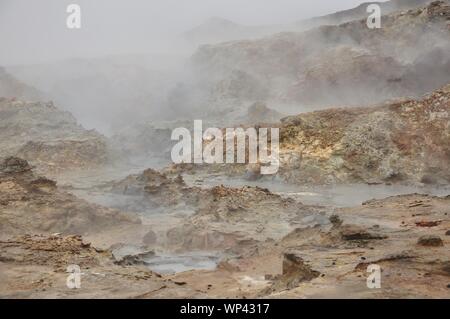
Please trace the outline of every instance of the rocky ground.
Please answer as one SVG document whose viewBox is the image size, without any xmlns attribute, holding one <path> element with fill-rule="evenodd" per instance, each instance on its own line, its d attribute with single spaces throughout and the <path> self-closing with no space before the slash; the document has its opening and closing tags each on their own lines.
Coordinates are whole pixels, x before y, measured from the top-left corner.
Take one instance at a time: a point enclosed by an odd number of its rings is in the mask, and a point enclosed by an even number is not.
<svg viewBox="0 0 450 319">
<path fill-rule="evenodd" d="M 167 277 L 186 284 L 206 293 L 211 297 L 285 297 L 289 298 L 308 297 L 368 297 L 399 298 L 412 297 L 448 297 L 449 272 L 448 235 L 450 198 L 415 194 L 368 201 L 357 207 L 343 208 L 312 206 L 305 205 L 291 198 L 284 198 L 267 190 L 256 187 L 232 188 L 223 186 L 198 188 L 186 185 L 180 176 L 163 174 L 149 170 L 140 175 L 132 176 L 111 187 L 115 192 L 141 194 L 158 206 L 171 207 L 177 211 L 181 202 L 192 209 L 192 213 L 180 218 L 176 227 L 165 229 L 165 234 L 156 231 L 154 239 L 155 247 L 161 247 L 161 241 L 165 242 L 165 248 L 177 251 L 222 251 L 222 257 L 216 270 L 184 272 Z M 366 287 L 367 267 L 371 263 L 383 267 L 383 290 L 371 290 Z M 153 224 L 150 217 L 146 222 Z M 430 280 L 436 284 L 429 285 Z"/>
<path fill-rule="evenodd" d="M 220 264 L 217 270 L 203 274 L 211 286 L 210 296 L 243 297 L 301 298 L 409 298 L 413 297 L 438 298 L 449 298 L 449 256 L 448 252 L 449 198 L 441 198 L 419 195 L 407 195 L 367 202 L 359 207 L 338 209 L 330 216 L 331 224 L 297 228 L 278 241 L 270 241 L 255 243 L 253 247 L 235 258 L 231 258 Z M 367 268 L 371 264 L 378 264 L 382 270 L 382 289 L 367 289 L 366 280 L 368 275 Z M 196 272 L 180 273 L 173 277 L 199 288 L 205 285 L 202 280 L 199 283 Z"/>
<path fill-rule="evenodd" d="M 0 167 L 0 297 L 17 298 L 83 298 L 166 297 L 196 296 L 197 292 L 181 287 L 169 279 L 163 278 L 137 262 L 138 258 L 128 256 L 122 247 L 133 244 L 141 250 L 149 249 L 142 240 L 153 230 L 142 223 L 137 215 L 103 207 L 89 203 L 59 189 L 54 181 L 35 175 L 27 161 L 12 157 L 2 160 Z M 83 273 L 83 290 L 72 291 L 66 287 L 67 267 L 72 264 L 79 265 Z M 172 288 L 176 290 L 167 294 Z"/>
<path fill-rule="evenodd" d="M 116 264 L 110 252 L 91 247 L 89 243 L 84 242 L 80 236 L 62 236 L 57 234 L 48 236 L 38 235 L 26 235 L 0 241 L 1 252 L 0 259 L 0 297 L 6 298 L 129 298 L 201 297 L 203 293 L 190 289 L 175 281 L 162 277 L 143 266 L 125 266 Z M 67 267 L 70 265 L 77 265 L 81 267 L 81 289 L 68 289 L 66 284 L 68 276 Z"/>
<path fill-rule="evenodd" d="M 143 174 L 132 176 L 112 186 L 111 191 L 116 194 L 133 195 L 141 195 L 140 205 L 146 204 L 148 209 L 152 210 L 163 209 L 166 214 L 179 215 L 178 224 L 173 222 L 156 236 L 155 242 L 173 250 L 214 250 L 239 248 L 242 243 L 279 239 L 295 228 L 295 224 L 312 224 L 326 220 L 325 211 L 319 207 L 307 207 L 296 201 L 284 198 L 265 189 L 257 187 L 232 188 L 223 186 L 209 187 L 187 186 L 180 175 L 173 177 L 151 170 L 146 170 Z M 147 216 L 146 221 L 153 224 L 152 219 Z M 162 217 L 156 215 L 155 220 Z"/>
<path fill-rule="evenodd" d="M 288 180 L 302 182 L 333 183 L 359 181 L 367 183 L 381 183 L 398 182 L 433 184 L 447 184 L 450 180 L 447 173 L 450 172 L 450 124 L 449 120 L 450 108 L 450 86 L 446 86 L 419 100 L 408 100 L 372 108 L 336 109 L 315 112 L 284 119 L 281 130 L 283 166 L 281 174 Z"/>
<path fill-rule="evenodd" d="M 120 297 L 143 298 L 186 297 L 268 297 L 274 298 L 337 297 L 353 298 L 398 297 L 448 297 L 449 263 L 449 197 L 437 197 L 415 194 L 368 201 L 359 207 L 345 208 L 310 206 L 257 187 L 232 188 L 223 186 L 208 188 L 187 185 L 181 177 L 150 170 L 104 186 L 101 192 L 134 196 L 139 195 L 140 210 L 131 205 L 130 209 L 141 213 L 127 212 L 88 203 L 59 189 L 53 181 L 35 176 L 27 162 L 16 158 L 8 158 L 2 162 L 0 178 L 1 200 L 0 212 L 1 224 L 0 255 L 1 281 L 0 296 L 5 297 L 58 297 L 71 298 Z M 219 255 L 217 268 L 210 270 L 193 270 L 171 274 L 159 275 L 149 270 L 153 256 L 163 253 L 197 252 L 213 252 Z M 82 268 L 82 289 L 72 290 L 65 287 L 66 267 L 72 263 Z M 366 287 L 367 267 L 371 263 L 382 267 L 382 289 L 372 291 Z M 142 207 L 151 210 L 164 209 L 165 219 L 158 215 L 145 215 Z"/>
</svg>

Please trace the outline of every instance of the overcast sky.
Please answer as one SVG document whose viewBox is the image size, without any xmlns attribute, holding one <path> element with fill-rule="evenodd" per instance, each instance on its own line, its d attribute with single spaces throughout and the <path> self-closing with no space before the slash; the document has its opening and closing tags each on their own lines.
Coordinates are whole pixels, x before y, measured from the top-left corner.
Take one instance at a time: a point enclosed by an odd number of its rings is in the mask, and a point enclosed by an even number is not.
<svg viewBox="0 0 450 319">
<path fill-rule="evenodd" d="M 298 20 L 351 8 L 365 1 L 361 0 L 0 0 L 0 65 L 8 65 L 18 63 L 32 63 L 71 57 L 98 56 L 109 54 L 135 53 L 151 51 L 157 51 L 170 38 L 200 24 L 210 17 L 222 17 L 241 24 L 251 25 L 288 23 Z M 67 5 L 72 3 L 80 4 L 82 9 L 82 30 L 70 30 L 66 29 Z"/>
</svg>

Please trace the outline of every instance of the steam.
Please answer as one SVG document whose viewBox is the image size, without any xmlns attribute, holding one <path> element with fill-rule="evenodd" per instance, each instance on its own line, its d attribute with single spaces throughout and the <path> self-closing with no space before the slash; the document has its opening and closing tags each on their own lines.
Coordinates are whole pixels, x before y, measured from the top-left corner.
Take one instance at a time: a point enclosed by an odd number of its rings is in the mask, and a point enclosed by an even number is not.
<svg viewBox="0 0 450 319">
<path fill-rule="evenodd" d="M 82 9 L 82 29 L 70 30 L 65 27 L 66 8 L 73 0 L 43 0 L 38 2 L 23 0 L 0 0 L 0 36 L 2 48 L 0 52 L 0 66 L 6 66 L 7 71 L 24 83 L 42 92 L 46 100 L 53 100 L 58 107 L 70 111 L 85 128 L 98 130 L 109 136 L 127 127 L 166 120 L 205 118 L 218 126 L 231 124 L 242 116 L 248 106 L 261 100 L 278 111 L 291 114 L 305 111 L 280 99 L 272 101 L 277 89 L 291 86 L 296 82 L 302 81 L 301 68 L 292 73 L 296 66 L 287 64 L 280 68 L 270 69 L 271 61 L 262 59 L 262 66 L 250 61 L 252 65 L 246 65 L 234 43 L 197 47 L 205 38 L 193 41 L 187 35 L 206 33 L 208 41 L 215 43 L 224 40 L 224 32 L 233 37 L 267 37 L 252 43 L 256 49 L 271 37 L 276 37 L 275 44 L 289 41 L 288 36 L 273 33 L 298 28 L 305 19 L 355 7 L 364 1 L 358 0 L 333 1 L 319 0 L 313 3 L 294 0 L 270 1 L 247 0 L 244 6 L 240 0 L 219 1 L 201 0 L 182 1 L 142 0 L 77 0 Z M 326 92 L 319 103 L 304 103 L 318 108 L 326 106 L 338 96 L 344 102 L 359 103 L 361 99 L 352 100 L 348 97 L 363 96 L 366 92 L 355 94 L 355 90 L 344 86 L 340 92 Z M 329 49 L 329 38 L 319 32 L 309 32 L 304 38 L 308 46 L 303 50 L 321 52 Z M 418 60 L 422 69 L 408 71 L 414 75 L 427 68 L 429 60 L 417 55 L 418 47 L 412 47 L 401 54 L 402 65 Z M 356 40 L 340 35 L 330 45 L 353 46 Z M 404 74 L 400 66 L 386 64 L 394 80 Z M 288 43 L 289 47 L 283 49 L 278 58 L 282 60 L 298 48 Z M 433 77 L 433 85 L 446 79 L 446 73 Z M 422 35 L 434 44 L 442 40 L 434 36 Z M 435 49 L 434 57 L 446 58 Z M 397 0 L 391 6 L 402 4 L 405 0 Z M 303 60 L 306 55 L 300 49 L 299 55 Z M 423 43 L 424 48 L 434 48 L 428 43 Z M 444 43 L 440 49 L 443 53 L 447 48 Z M 232 100 L 226 95 L 230 92 L 234 94 Z M 444 72 L 445 68 L 438 67 L 436 71 Z M 366 95 L 367 100 L 373 100 L 373 96 Z M 382 48 L 382 52 L 388 52 L 390 48 Z M 211 20 L 216 28 L 211 28 Z M 207 20 L 215 16 L 220 18 Z"/>
</svg>

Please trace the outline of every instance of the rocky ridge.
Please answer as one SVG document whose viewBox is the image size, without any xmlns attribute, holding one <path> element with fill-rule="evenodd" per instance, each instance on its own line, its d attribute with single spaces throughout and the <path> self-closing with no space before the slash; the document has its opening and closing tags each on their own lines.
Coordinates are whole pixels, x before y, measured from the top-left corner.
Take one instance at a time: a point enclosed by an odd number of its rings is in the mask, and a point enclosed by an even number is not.
<svg viewBox="0 0 450 319">
<path fill-rule="evenodd" d="M 237 107 L 250 101 L 260 100 L 269 104 L 301 106 L 306 109 L 314 109 L 342 105 L 368 105 L 405 96 L 417 97 L 448 83 L 449 60 L 447 53 L 450 45 L 449 26 L 450 5 L 443 1 L 436 1 L 424 7 L 383 16 L 383 25 L 381 29 L 370 30 L 366 25 L 366 20 L 353 21 L 336 26 L 323 26 L 304 32 L 286 32 L 255 40 L 236 41 L 213 45 L 202 46 L 192 58 L 193 72 L 197 79 L 196 87 L 205 91 L 207 105 L 214 109 L 222 108 L 231 105 Z"/>
<path fill-rule="evenodd" d="M 80 126 L 72 115 L 55 107 L 53 103 L 31 102 L 5 98 L 0 98 L 0 156 L 18 156 L 28 160 L 42 172 L 48 173 L 54 173 L 62 170 L 74 168 L 81 169 L 105 164 L 108 160 L 108 153 L 107 140 L 100 134 L 93 130 L 89 131 Z"/>
</svg>

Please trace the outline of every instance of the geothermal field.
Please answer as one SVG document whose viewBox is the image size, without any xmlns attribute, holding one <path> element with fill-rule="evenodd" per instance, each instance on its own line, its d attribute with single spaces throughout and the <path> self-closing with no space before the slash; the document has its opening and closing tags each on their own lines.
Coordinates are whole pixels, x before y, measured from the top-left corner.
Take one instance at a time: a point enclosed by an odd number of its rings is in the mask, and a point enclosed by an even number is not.
<svg viewBox="0 0 450 319">
<path fill-rule="evenodd" d="M 45 22 L 30 28 L 34 20 L 17 13 L 32 2 L 0 0 L 0 227 L 0 298 L 189 298 L 287 299 L 320 298 L 429 298 L 446 299 L 450 297 L 450 1 L 393 0 L 376 4 L 372 12 L 362 1 L 316 1 L 323 5 L 303 4 L 305 11 L 282 16 L 274 9 L 272 20 L 256 9 L 246 24 L 245 11 L 233 10 L 231 2 L 200 17 L 194 13 L 201 0 L 186 3 L 183 18 L 163 16 L 171 26 L 158 33 L 155 13 L 144 10 L 146 1 L 136 0 L 125 10 L 125 1 L 111 0 L 111 15 L 123 13 L 123 20 L 99 16 L 102 9 L 85 0 L 65 12 L 69 3 L 45 0 L 37 12 Z"/>
</svg>

